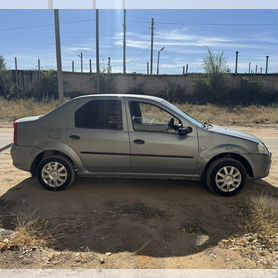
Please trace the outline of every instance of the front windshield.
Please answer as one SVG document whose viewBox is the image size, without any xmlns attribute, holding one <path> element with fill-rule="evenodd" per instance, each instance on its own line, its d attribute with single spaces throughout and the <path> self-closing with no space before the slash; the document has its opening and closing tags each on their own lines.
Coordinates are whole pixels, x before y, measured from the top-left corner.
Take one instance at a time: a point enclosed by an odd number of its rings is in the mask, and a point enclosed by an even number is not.
<svg viewBox="0 0 278 278">
<path fill-rule="evenodd" d="M 180 115 L 190 122 L 196 126 L 200 127 L 200 128 L 204 127 L 204 123 L 203 123 L 196 119 L 190 116 L 184 112 L 174 105 L 170 103 L 167 101 L 163 100 L 162 103 L 167 106 L 176 113 Z"/>
</svg>

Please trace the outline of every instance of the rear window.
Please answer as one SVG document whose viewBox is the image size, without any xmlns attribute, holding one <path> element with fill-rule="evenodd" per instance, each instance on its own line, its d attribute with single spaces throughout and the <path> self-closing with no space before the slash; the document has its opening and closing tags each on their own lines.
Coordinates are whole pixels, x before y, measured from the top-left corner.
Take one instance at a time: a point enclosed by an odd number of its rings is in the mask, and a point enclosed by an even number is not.
<svg viewBox="0 0 278 278">
<path fill-rule="evenodd" d="M 75 127 L 81 128 L 96 129 L 122 130 L 123 128 L 122 119 L 122 115 L 121 100 L 93 100 L 80 107 L 75 113 Z"/>
</svg>

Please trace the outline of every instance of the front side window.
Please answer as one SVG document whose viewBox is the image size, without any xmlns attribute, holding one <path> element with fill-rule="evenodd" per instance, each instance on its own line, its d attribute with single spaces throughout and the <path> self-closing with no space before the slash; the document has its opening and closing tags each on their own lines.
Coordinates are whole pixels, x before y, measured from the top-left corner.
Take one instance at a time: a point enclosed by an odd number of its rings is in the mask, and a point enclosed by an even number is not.
<svg viewBox="0 0 278 278">
<path fill-rule="evenodd" d="M 80 107 L 75 113 L 75 127 L 81 128 L 96 129 L 101 129 L 122 130 L 123 128 L 122 119 L 122 115 L 121 100 L 93 100 Z"/>
<path fill-rule="evenodd" d="M 131 116 L 133 127 L 135 131 L 140 131 L 163 132 L 174 132 L 178 130 L 181 126 L 181 121 L 166 111 L 159 107 L 155 105 L 148 103 L 136 101 L 130 101 L 129 104 Z"/>
</svg>

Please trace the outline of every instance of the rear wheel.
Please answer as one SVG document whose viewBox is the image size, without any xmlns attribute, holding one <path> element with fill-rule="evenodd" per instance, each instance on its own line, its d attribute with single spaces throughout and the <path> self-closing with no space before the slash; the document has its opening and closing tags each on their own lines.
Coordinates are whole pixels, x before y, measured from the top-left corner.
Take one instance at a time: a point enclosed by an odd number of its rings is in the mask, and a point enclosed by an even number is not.
<svg viewBox="0 0 278 278">
<path fill-rule="evenodd" d="M 59 191 L 63 190 L 72 184 L 75 179 L 76 174 L 73 166 L 71 161 L 65 157 L 59 156 L 51 156 L 47 157 L 40 162 L 37 168 L 36 175 L 38 180 L 43 187 L 49 190 L 54 191 Z"/>
<path fill-rule="evenodd" d="M 206 179 L 205 179 L 207 187 L 213 192 L 227 197 L 232 196 L 236 194 L 242 190 L 246 183 L 247 176 L 246 171 L 243 165 L 237 160 L 232 158 L 227 157 L 225 158 L 221 158 L 213 162 L 208 168 L 206 174 Z"/>
</svg>

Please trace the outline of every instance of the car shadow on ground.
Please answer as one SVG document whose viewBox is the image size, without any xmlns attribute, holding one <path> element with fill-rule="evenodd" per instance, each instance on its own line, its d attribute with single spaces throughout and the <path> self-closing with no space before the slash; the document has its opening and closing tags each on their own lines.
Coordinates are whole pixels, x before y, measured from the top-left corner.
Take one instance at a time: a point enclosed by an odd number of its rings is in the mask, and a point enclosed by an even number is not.
<svg viewBox="0 0 278 278">
<path fill-rule="evenodd" d="M 62 192 L 52 192 L 44 190 L 34 178 L 28 178 L 7 191 L 0 199 L 0 210 L 10 212 L 28 207 L 36 211 L 40 218 L 48 220 L 48 232 L 58 237 L 48 246 L 57 250 L 67 250 L 78 251 L 89 250 L 101 253 L 111 252 L 116 253 L 126 251 L 132 253 L 157 257 L 185 256 L 195 253 L 216 245 L 222 240 L 238 234 L 242 233 L 236 224 L 238 216 L 242 211 L 248 211 L 248 197 L 252 194 L 266 194 L 278 195 L 277 188 L 264 181 L 249 182 L 244 190 L 238 195 L 230 198 L 226 198 L 209 193 L 200 182 L 177 180 L 156 180 L 146 179 L 78 178 L 74 185 Z M 3 221 L 5 228 L 14 228 L 10 221 Z"/>
</svg>

